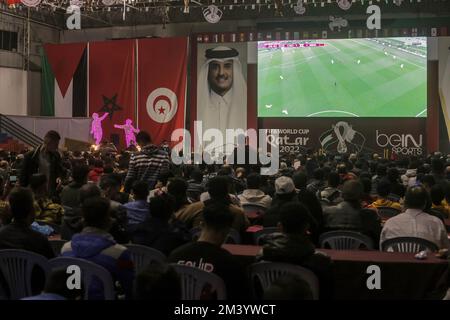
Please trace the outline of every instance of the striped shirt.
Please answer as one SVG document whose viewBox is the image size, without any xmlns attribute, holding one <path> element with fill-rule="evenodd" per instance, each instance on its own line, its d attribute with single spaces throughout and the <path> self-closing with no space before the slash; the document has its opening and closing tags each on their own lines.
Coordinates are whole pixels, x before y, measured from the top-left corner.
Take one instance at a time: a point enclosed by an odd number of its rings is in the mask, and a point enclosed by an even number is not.
<svg viewBox="0 0 450 320">
<path fill-rule="evenodd" d="M 130 159 L 128 171 L 125 181 L 125 192 L 130 192 L 132 185 L 135 181 L 148 181 L 150 189 L 153 189 L 158 177 L 161 172 L 169 169 L 170 165 L 169 156 L 167 152 L 153 145 L 144 146 L 141 151 L 133 154 Z"/>
</svg>

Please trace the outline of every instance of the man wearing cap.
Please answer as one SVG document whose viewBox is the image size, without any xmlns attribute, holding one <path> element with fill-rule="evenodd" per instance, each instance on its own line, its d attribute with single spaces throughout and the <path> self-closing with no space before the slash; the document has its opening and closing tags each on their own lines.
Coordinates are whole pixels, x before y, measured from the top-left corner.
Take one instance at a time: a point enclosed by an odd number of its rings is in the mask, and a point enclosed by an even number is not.
<svg viewBox="0 0 450 320">
<path fill-rule="evenodd" d="M 279 221 L 279 211 L 282 205 L 286 203 L 293 202 L 298 202 L 297 194 L 293 180 L 290 177 L 282 176 L 275 180 L 275 196 L 272 202 L 271 206 L 263 218 L 263 227 L 276 227 Z"/>
<path fill-rule="evenodd" d="M 238 57 L 239 53 L 236 49 L 222 46 L 206 50 L 205 55 L 206 61 L 201 67 L 198 75 L 197 96 L 197 119 L 202 121 L 203 131 L 212 128 L 219 129 L 225 137 L 225 129 L 242 129 L 246 130 L 247 126 L 246 108 L 247 102 L 247 87 L 242 73 L 242 69 L 240 61 Z"/>
</svg>

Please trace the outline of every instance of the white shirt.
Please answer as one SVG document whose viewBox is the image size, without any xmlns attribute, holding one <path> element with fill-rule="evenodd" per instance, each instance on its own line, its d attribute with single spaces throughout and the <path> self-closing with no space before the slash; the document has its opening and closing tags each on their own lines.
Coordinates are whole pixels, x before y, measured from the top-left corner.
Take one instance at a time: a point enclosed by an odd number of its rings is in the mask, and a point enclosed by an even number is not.
<svg viewBox="0 0 450 320">
<path fill-rule="evenodd" d="M 444 225 L 441 220 L 424 212 L 419 209 L 408 209 L 404 212 L 387 220 L 382 230 L 380 238 L 380 248 L 382 242 L 388 239 L 399 237 L 416 237 L 428 240 L 436 244 L 440 248 L 449 248 L 449 242 L 445 226 Z"/>
<path fill-rule="evenodd" d="M 223 96 L 221 96 L 212 90 L 211 89 L 210 96 L 210 108 L 208 114 L 206 118 L 206 125 L 204 125 L 204 130 L 211 128 L 215 128 L 220 130 L 224 134 L 226 129 L 229 127 L 228 119 L 231 111 L 232 105 L 232 98 L 233 90 L 231 89 Z"/>
</svg>

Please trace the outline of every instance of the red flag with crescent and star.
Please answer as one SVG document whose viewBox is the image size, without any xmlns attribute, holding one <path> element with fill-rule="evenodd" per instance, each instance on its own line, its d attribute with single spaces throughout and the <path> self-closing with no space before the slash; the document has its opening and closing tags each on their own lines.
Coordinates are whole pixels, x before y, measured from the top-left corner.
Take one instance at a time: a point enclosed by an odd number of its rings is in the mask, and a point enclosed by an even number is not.
<svg viewBox="0 0 450 320">
<path fill-rule="evenodd" d="M 138 127 L 142 130 L 147 131 L 151 136 L 153 143 L 158 145 L 165 141 L 170 142 L 173 130 L 184 128 L 185 114 L 187 63 L 187 51 L 188 45 L 187 38 L 162 38 L 160 39 L 138 39 Z"/>
</svg>

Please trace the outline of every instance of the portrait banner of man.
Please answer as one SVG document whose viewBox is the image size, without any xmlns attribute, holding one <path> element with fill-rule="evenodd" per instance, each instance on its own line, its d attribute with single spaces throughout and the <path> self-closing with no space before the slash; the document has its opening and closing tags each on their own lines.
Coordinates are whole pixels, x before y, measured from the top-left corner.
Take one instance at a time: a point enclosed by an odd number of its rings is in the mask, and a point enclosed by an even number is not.
<svg viewBox="0 0 450 320">
<path fill-rule="evenodd" d="M 220 130 L 223 134 L 225 139 L 225 129 L 247 129 L 247 86 L 246 82 L 247 70 L 247 43 L 237 44 L 234 43 L 229 45 L 225 43 L 221 45 L 213 44 L 198 44 L 197 83 L 197 120 L 202 121 L 203 131 L 212 128 Z"/>
</svg>

